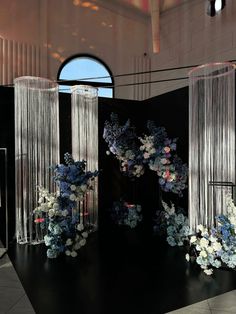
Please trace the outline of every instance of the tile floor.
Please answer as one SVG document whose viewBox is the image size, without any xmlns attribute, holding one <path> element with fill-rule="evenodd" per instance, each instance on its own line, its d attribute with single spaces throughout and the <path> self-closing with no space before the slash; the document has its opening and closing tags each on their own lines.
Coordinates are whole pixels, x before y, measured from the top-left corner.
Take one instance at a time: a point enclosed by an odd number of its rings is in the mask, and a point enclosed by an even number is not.
<svg viewBox="0 0 236 314">
<path fill-rule="evenodd" d="M 236 313 L 236 290 L 231 291 L 212 298 L 191 305 L 174 311 L 168 312 L 168 314 L 221 314 L 225 314 Z"/>
<path fill-rule="evenodd" d="M 34 314 L 35 312 L 27 296 L 21 283 L 11 262 L 6 253 L 0 260 L 0 314 L 6 314 L 4 313 L 15 314 Z M 2 251 L 0 247 L 0 253 Z"/>
</svg>

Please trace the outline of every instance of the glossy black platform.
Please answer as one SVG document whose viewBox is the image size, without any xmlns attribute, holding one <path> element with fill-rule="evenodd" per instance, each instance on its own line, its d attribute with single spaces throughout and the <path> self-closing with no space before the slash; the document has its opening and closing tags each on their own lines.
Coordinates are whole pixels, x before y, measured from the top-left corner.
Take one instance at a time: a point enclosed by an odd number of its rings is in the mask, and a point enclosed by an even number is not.
<svg viewBox="0 0 236 314">
<path fill-rule="evenodd" d="M 196 266 L 188 264 L 185 260 L 185 252 L 179 248 L 174 248 L 154 237 L 144 238 L 142 232 L 112 229 L 104 234 L 97 233 L 91 236 L 86 246 L 79 252 L 79 256 L 75 259 L 64 256 L 54 260 L 47 259 L 45 246 L 12 245 L 9 252 L 10 257 L 28 296 L 36 312 L 40 314 L 67 313 L 92 314 L 118 314 L 122 313 L 147 314 L 164 313 L 220 294 L 236 288 L 236 275 L 235 271 L 216 270 L 213 277 L 206 276 Z"/>
</svg>

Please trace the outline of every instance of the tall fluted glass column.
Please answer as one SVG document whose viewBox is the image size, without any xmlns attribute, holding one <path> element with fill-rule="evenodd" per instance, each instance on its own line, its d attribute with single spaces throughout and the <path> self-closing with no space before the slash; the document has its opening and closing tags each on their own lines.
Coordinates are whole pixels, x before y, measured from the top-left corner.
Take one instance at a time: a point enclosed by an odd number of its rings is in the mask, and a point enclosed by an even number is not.
<svg viewBox="0 0 236 314">
<path fill-rule="evenodd" d="M 72 155 L 75 160 L 86 160 L 86 171 L 93 171 L 98 169 L 98 96 L 97 89 L 89 86 L 79 85 L 72 87 L 72 101 L 71 105 L 72 107 L 71 111 L 72 121 Z M 92 182 L 93 186 L 93 190 L 87 192 L 84 201 L 79 204 L 79 209 L 82 221 L 88 227 L 90 231 L 94 231 L 97 229 L 98 219 L 98 184 L 97 178 Z"/>
<path fill-rule="evenodd" d="M 229 192 L 230 185 L 235 184 L 235 66 L 230 63 L 213 63 L 200 66 L 193 69 L 189 74 L 189 214 L 190 226 L 193 232 L 195 232 L 198 224 L 202 224 L 211 228 L 215 223 L 215 216 L 226 212 L 225 197 Z"/>
<path fill-rule="evenodd" d="M 50 166 L 59 162 L 59 114 L 58 91 L 58 85 L 47 79 L 36 77 L 25 77 L 20 77 L 14 80 L 15 88 L 15 169 L 16 195 L 16 237 L 18 243 L 29 243 L 33 244 L 42 242 L 44 234 L 39 224 L 35 224 L 34 219 L 33 211 L 37 204 L 37 186 L 42 186 L 46 188 L 50 191 L 55 191 Z"/>
</svg>

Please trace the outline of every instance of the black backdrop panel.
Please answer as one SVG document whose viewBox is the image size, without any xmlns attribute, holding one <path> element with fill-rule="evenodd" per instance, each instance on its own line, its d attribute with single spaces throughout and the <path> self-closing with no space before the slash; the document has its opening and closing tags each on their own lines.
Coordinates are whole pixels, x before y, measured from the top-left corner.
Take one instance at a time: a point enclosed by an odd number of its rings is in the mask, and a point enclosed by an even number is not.
<svg viewBox="0 0 236 314">
<path fill-rule="evenodd" d="M 119 170 L 119 163 L 111 153 L 110 157 L 106 155 L 107 145 L 102 138 L 103 128 L 105 120 L 110 118 L 110 113 L 114 112 L 118 114 L 122 125 L 129 117 L 132 124 L 136 126 L 137 135 L 142 135 L 147 132 L 146 126 L 147 120 L 151 120 L 155 122 L 157 126 L 161 126 L 165 127 L 170 138 L 178 138 L 177 147 L 177 154 L 181 157 L 184 162 L 188 163 L 188 87 L 181 89 L 140 102 L 127 100 L 107 99 L 99 99 L 99 165 L 102 170 L 99 180 L 99 201 L 100 206 L 99 210 L 100 224 L 103 228 L 108 228 L 111 223 L 109 219 L 108 210 L 112 205 L 113 201 L 117 201 L 121 197 L 129 201 L 141 204 L 143 209 L 143 227 L 146 233 L 152 232 L 152 225 L 156 210 L 159 208 L 161 199 L 167 200 L 170 199 L 178 206 L 183 207 L 187 212 L 187 190 L 184 191 L 184 195 L 181 199 L 172 193 L 164 193 L 159 190 L 157 175 L 152 170 L 147 170 L 141 178 L 137 178 L 134 183 L 128 177 L 123 176 Z"/>
<path fill-rule="evenodd" d="M 143 108 L 147 108 L 143 112 L 143 116 L 145 113 L 145 120 L 151 120 L 155 121 L 156 125 L 165 127 L 169 138 L 177 138 L 177 149 L 176 154 L 182 159 L 184 163 L 188 163 L 188 107 L 189 99 L 188 86 L 180 89 L 161 95 L 148 99 L 143 102 Z M 183 197 L 181 199 L 176 195 L 172 193 L 166 193 L 162 192 L 162 196 L 164 200 L 171 200 L 178 206 L 183 207 L 187 212 L 188 200 L 188 191 L 186 188 L 183 193 Z"/>
<path fill-rule="evenodd" d="M 8 165 L 7 169 L 8 181 L 8 197 L 9 219 L 9 235 L 11 239 L 14 234 L 15 226 L 15 189 L 14 190 L 15 175 L 14 168 L 15 170 L 14 147 L 14 92 L 13 88 L 0 87 L 0 135 L 0 147 L 4 147 L 7 148 L 8 158 Z M 0 236 L 3 241 L 5 238 L 5 201 L 1 203 L 0 214 Z M 5 167 L 1 167 L 0 179 L 2 183 L 3 182 Z M 1 191 L 2 194 L 5 188 L 5 187 Z"/>
<path fill-rule="evenodd" d="M 111 112 L 115 112 L 119 115 L 120 121 L 123 125 L 129 118 L 132 124 L 136 126 L 136 130 L 139 135 L 147 132 L 146 127 L 146 123 L 148 119 L 155 121 L 158 126 L 164 126 L 170 138 L 178 137 L 177 153 L 186 163 L 188 159 L 188 87 L 143 101 L 136 101 L 117 99 L 103 98 L 99 98 L 99 168 L 101 171 L 99 178 L 99 220 L 100 230 L 108 228 L 111 224 L 108 211 L 111 207 L 113 202 L 119 200 L 121 197 L 128 201 L 142 204 L 144 215 L 144 227 L 146 231 L 151 230 L 152 219 L 159 204 L 159 198 L 158 179 L 155 173 L 151 170 L 146 171 L 145 175 L 133 182 L 129 179 L 121 174 L 118 161 L 113 155 L 107 156 L 107 145 L 103 139 L 103 129 L 105 120 L 110 119 Z M 0 87 L 0 103 L 1 107 L 0 124 L 0 147 L 6 147 L 8 150 L 8 170 L 9 214 L 10 240 L 14 236 L 15 221 L 14 156 L 14 88 Z M 71 98 L 70 94 L 61 93 L 59 96 L 60 120 L 60 157 L 62 162 L 64 152 L 71 152 Z M 0 237 L 4 232 L 4 225 L 3 218 L 0 214 Z M 187 207 L 187 191 L 180 203 Z M 163 199 L 171 197 L 169 192 L 165 194 Z"/>
</svg>

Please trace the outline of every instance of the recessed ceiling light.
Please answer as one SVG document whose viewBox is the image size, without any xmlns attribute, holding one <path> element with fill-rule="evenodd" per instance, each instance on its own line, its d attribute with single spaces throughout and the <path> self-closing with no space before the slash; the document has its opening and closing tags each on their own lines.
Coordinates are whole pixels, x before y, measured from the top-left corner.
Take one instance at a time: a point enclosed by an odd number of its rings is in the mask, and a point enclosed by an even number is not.
<svg viewBox="0 0 236 314">
<path fill-rule="evenodd" d="M 225 7 L 226 1 L 227 0 L 208 0 L 209 2 L 207 10 L 207 14 L 211 16 L 212 17 L 214 16 L 221 11 Z"/>
</svg>

